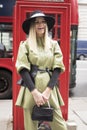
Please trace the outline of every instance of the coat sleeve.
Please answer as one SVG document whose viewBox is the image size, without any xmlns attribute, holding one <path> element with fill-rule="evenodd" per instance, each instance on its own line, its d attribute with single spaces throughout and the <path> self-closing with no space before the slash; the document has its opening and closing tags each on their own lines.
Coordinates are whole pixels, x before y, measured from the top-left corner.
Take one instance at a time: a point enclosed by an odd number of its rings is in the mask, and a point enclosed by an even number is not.
<svg viewBox="0 0 87 130">
<path fill-rule="evenodd" d="M 63 55 L 60 47 L 57 41 L 54 43 L 54 59 L 53 66 L 53 70 L 56 68 L 60 68 L 62 73 L 64 70 L 65 72 L 65 67 L 63 61 Z"/>
<path fill-rule="evenodd" d="M 17 54 L 16 67 L 18 72 L 24 68 L 28 69 L 29 71 L 30 69 L 30 63 L 28 59 L 28 55 L 27 57 L 28 53 L 27 48 L 26 49 L 25 42 L 21 42 L 19 46 L 18 54 Z"/>
</svg>

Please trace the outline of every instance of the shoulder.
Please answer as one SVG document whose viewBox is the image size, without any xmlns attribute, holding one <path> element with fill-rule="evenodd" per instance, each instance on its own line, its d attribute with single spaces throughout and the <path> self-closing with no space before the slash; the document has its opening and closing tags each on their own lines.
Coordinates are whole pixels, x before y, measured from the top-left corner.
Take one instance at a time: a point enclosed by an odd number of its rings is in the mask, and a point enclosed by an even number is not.
<svg viewBox="0 0 87 130">
<path fill-rule="evenodd" d="M 26 45 L 27 44 L 27 40 L 23 40 L 25 41 L 20 41 L 20 45 Z"/>
<path fill-rule="evenodd" d="M 24 53 L 24 50 L 27 54 L 28 48 L 28 44 L 27 40 L 23 41 L 20 41 L 19 48 L 20 51 L 21 49 Z"/>
<path fill-rule="evenodd" d="M 50 43 L 53 44 L 58 44 L 57 40 L 51 39 L 50 38 Z"/>
<path fill-rule="evenodd" d="M 51 39 L 50 38 L 50 42 L 53 47 L 58 46 L 59 46 L 59 44 L 57 40 Z"/>
<path fill-rule="evenodd" d="M 24 48 L 28 48 L 28 41 L 26 40 L 22 41 L 20 41 L 20 45 L 19 46 Z"/>
</svg>

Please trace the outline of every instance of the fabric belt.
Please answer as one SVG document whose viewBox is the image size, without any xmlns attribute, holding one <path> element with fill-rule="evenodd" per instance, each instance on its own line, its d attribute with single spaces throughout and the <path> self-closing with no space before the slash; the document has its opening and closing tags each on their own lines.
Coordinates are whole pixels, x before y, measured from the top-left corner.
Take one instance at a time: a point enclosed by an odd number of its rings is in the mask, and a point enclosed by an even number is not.
<svg viewBox="0 0 87 130">
<path fill-rule="evenodd" d="M 48 72 L 49 76 L 51 77 L 52 70 L 48 69 L 49 68 L 41 69 L 37 66 L 35 65 L 31 65 L 31 69 L 30 73 L 33 78 L 35 78 L 36 75 L 38 71 L 42 72 L 42 73 L 44 72 Z"/>
</svg>

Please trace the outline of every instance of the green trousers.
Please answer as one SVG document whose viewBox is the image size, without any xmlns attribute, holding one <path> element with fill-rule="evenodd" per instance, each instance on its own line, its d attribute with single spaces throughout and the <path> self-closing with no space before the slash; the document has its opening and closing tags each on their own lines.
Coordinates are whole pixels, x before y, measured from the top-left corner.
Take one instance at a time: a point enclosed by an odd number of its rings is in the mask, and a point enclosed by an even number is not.
<svg viewBox="0 0 87 130">
<path fill-rule="evenodd" d="M 53 121 L 48 123 L 50 124 L 52 130 L 67 130 L 66 123 L 62 116 L 61 110 L 59 107 L 56 111 L 55 109 L 54 112 Z M 32 121 L 31 116 L 31 111 L 28 109 L 24 109 L 24 124 L 25 130 L 37 130 L 38 126 L 38 121 Z"/>
</svg>

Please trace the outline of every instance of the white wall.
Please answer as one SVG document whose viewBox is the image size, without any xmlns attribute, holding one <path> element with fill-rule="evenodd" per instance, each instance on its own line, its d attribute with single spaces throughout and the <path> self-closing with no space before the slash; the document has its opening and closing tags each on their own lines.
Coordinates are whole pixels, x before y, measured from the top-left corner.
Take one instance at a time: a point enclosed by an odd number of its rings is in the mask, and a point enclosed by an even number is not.
<svg viewBox="0 0 87 130">
<path fill-rule="evenodd" d="M 79 25 L 78 36 L 78 40 L 87 40 L 87 0 L 78 0 L 79 10 Z"/>
<path fill-rule="evenodd" d="M 78 0 L 78 3 L 83 3 L 81 4 L 86 3 L 87 3 L 87 0 Z"/>
</svg>

